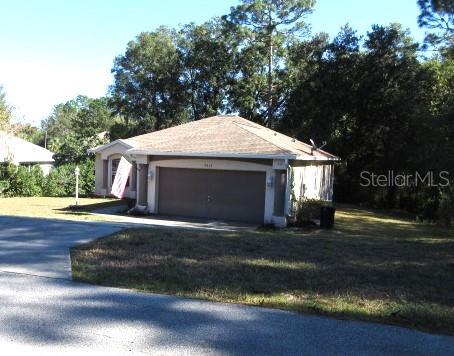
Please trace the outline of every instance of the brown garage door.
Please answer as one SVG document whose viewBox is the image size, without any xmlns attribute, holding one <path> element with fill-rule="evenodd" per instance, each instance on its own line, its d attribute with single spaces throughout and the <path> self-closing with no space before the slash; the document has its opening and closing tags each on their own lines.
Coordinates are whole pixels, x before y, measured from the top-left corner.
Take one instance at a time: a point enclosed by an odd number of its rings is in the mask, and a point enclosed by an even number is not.
<svg viewBox="0 0 454 356">
<path fill-rule="evenodd" d="M 158 210 L 161 215 L 172 215 L 213 219 L 220 219 L 259 223 L 263 223 L 264 217 L 265 193 L 265 172 L 228 171 L 195 169 L 165 168 L 159 168 Z"/>
</svg>

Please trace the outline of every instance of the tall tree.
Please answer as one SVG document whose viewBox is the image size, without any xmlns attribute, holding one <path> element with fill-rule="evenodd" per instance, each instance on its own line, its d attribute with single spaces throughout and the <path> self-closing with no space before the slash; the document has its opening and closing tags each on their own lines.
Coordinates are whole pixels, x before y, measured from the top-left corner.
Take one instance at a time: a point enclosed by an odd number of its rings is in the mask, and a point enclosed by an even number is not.
<svg viewBox="0 0 454 356">
<path fill-rule="evenodd" d="M 108 135 L 98 135 L 109 130 L 115 121 L 115 119 L 109 107 L 107 98 L 99 98 L 95 99 L 84 96 L 79 96 L 74 99 L 67 102 L 56 105 L 51 115 L 41 123 L 42 130 L 46 135 L 46 145 L 52 151 L 56 153 L 55 158 L 57 165 L 72 162 L 80 162 L 87 159 L 87 150 L 101 143 L 106 143 L 108 139 Z"/>
<path fill-rule="evenodd" d="M 434 84 L 432 88 L 430 105 L 431 117 L 430 125 L 432 129 L 431 132 L 435 131 L 431 143 L 425 148 L 430 153 L 427 157 L 427 164 L 439 170 L 450 170 L 454 172 L 454 98 L 454 59 L 449 59 L 439 60 L 435 58 L 424 63 L 424 66 L 433 73 L 434 79 Z"/>
<path fill-rule="evenodd" d="M 418 0 L 418 4 L 420 9 L 420 14 L 418 18 L 418 23 L 420 27 L 424 27 L 430 30 L 426 35 L 425 41 L 429 44 L 434 45 L 441 45 L 447 48 L 451 48 L 454 47 L 454 2 L 451 0 Z"/>
<path fill-rule="evenodd" d="M 64 136 L 72 131 L 73 127 L 72 126 L 78 112 L 79 103 L 83 100 L 80 96 L 75 99 L 67 102 L 55 105 L 51 114 L 41 122 L 41 128 L 45 135 L 45 146 L 47 146 L 49 140 L 55 139 Z"/>
<path fill-rule="evenodd" d="M 273 124 L 273 118 L 277 109 L 276 96 L 277 92 L 274 87 L 274 81 L 276 74 L 276 67 L 285 66 L 285 61 L 282 55 L 282 50 L 276 49 L 286 43 L 294 35 L 298 33 L 300 34 L 308 28 L 304 20 L 305 16 L 310 13 L 315 1 L 311 0 L 243 0 L 241 4 L 233 8 L 228 16 L 224 16 L 224 19 L 235 25 L 245 27 L 250 31 L 246 31 L 244 38 L 259 45 L 258 49 L 245 48 L 246 60 L 255 59 L 263 53 L 263 47 L 266 47 L 267 79 L 267 90 L 265 122 L 271 127 Z M 248 58 L 251 55 L 256 58 Z"/>
<path fill-rule="evenodd" d="M 141 33 L 136 39 L 128 44 L 125 54 L 118 56 L 115 60 L 112 72 L 114 76 L 114 84 L 110 87 L 111 104 L 115 112 L 123 116 L 127 125 L 130 118 L 142 125 L 142 130 L 156 130 L 186 121 L 189 116 L 188 110 L 185 105 L 186 95 L 181 79 L 183 75 L 182 61 L 177 48 L 178 41 L 176 32 L 163 27 L 153 32 Z"/>
<path fill-rule="evenodd" d="M 44 133 L 38 128 L 28 123 L 16 123 L 12 125 L 12 130 L 16 136 L 17 136 L 25 140 L 33 143 L 37 145 L 41 145 L 44 146 Z"/>
<path fill-rule="evenodd" d="M 364 49 L 360 51 L 359 46 L 360 40 L 353 30 L 346 27 L 332 43 L 327 46 L 323 54 L 317 57 L 311 74 L 301 77 L 299 87 L 294 92 L 289 103 L 284 122 L 301 138 L 306 139 L 310 137 L 319 142 L 327 141 L 327 148 L 337 153 L 344 160 L 337 170 L 336 191 L 337 198 L 343 200 L 367 201 L 372 203 L 396 206 L 398 195 L 394 187 L 387 187 L 382 189 L 368 188 L 363 189 L 360 185 L 360 171 L 378 172 L 412 170 L 422 167 L 432 130 L 429 111 L 433 82 L 431 72 L 425 69 L 417 58 L 417 45 L 399 25 L 393 25 L 388 27 L 374 26 L 364 41 Z"/>
<path fill-rule="evenodd" d="M 74 133 L 82 137 L 88 137 L 96 135 L 109 130 L 113 122 L 113 115 L 108 105 L 108 98 L 94 98 L 83 97 L 79 99 L 79 104 L 76 115 L 72 119 L 71 126 Z"/>
<path fill-rule="evenodd" d="M 6 103 L 5 96 L 6 95 L 2 86 L 0 86 L 0 130 L 8 130 L 10 124 L 12 113 L 12 108 Z"/>
<path fill-rule="evenodd" d="M 234 78 L 234 58 L 235 44 L 231 37 L 231 34 L 223 28 L 222 23 L 217 19 L 213 19 L 212 21 L 199 25 L 190 24 L 185 26 L 180 30 L 180 34 L 178 50 L 182 59 L 183 69 L 183 83 L 191 109 L 192 119 L 195 120 L 222 112 L 228 111 L 228 92 Z"/>
<path fill-rule="evenodd" d="M 360 51 L 360 38 L 352 28 L 345 26 L 334 40 L 329 44 L 325 36 L 318 36 L 309 41 L 300 43 L 292 49 L 292 61 L 296 67 L 300 68 L 297 79 L 299 83 L 288 100 L 286 111 L 282 124 L 282 128 L 303 140 L 310 138 L 314 139 L 317 143 L 327 142 L 327 148 L 336 152 L 344 159 L 344 153 L 354 151 L 358 147 L 356 143 L 352 142 L 352 135 L 355 124 L 351 121 L 356 119 L 357 96 L 357 86 L 360 79 L 358 70 L 362 55 Z"/>
</svg>

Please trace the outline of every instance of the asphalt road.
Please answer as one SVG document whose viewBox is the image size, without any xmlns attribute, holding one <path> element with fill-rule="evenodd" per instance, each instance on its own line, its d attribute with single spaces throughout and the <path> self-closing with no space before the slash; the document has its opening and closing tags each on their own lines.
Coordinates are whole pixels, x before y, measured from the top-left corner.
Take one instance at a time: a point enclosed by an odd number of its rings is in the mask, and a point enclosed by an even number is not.
<svg viewBox="0 0 454 356">
<path fill-rule="evenodd" d="M 0 349 L 3 354 L 60 354 L 134 355 L 138 354 L 167 355 L 391 355 L 454 355 L 454 337 L 432 335 L 397 327 L 302 315 L 283 311 L 202 301 L 166 296 L 141 293 L 72 282 L 68 277 L 69 260 L 68 247 L 118 230 L 119 226 L 106 224 L 0 217 Z"/>
</svg>

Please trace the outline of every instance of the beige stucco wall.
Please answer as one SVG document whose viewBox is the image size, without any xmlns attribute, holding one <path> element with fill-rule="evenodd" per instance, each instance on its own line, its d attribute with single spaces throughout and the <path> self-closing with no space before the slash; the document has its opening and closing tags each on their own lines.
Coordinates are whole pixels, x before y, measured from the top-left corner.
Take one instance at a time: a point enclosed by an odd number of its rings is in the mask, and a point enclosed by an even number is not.
<svg viewBox="0 0 454 356">
<path fill-rule="evenodd" d="M 300 161 L 293 161 L 290 166 L 287 160 L 263 160 L 263 164 L 260 160 L 222 159 L 216 158 L 172 157 L 138 155 L 129 158 L 139 164 L 147 164 L 148 171 L 146 175 L 147 183 L 147 205 L 150 213 L 158 212 L 157 201 L 158 182 L 157 175 L 157 167 L 187 168 L 219 170 L 261 171 L 266 173 L 266 182 L 264 216 L 264 224 L 272 223 L 283 227 L 286 223 L 286 216 L 274 216 L 275 187 L 274 182 L 276 170 L 287 170 L 287 188 L 285 194 L 285 212 L 291 212 L 291 197 L 299 198 L 303 197 L 313 199 L 332 200 L 333 190 L 333 178 L 334 166 L 332 162 Z M 102 194 L 103 175 L 102 171 L 103 159 L 109 160 L 120 156 L 128 149 L 121 145 L 113 145 L 101 153 L 96 154 L 96 194 Z M 136 191 L 127 192 L 129 196 L 135 198 L 140 185 L 138 174 Z"/>
<path fill-rule="evenodd" d="M 120 156 L 125 153 L 128 148 L 124 144 L 117 143 L 106 148 L 99 152 L 95 156 L 95 194 L 98 195 L 104 196 L 108 194 L 109 188 L 105 189 L 103 187 L 103 181 L 105 172 L 103 172 L 104 165 L 102 161 L 111 159 L 115 154 Z"/>
<path fill-rule="evenodd" d="M 112 182 L 110 176 L 111 165 L 110 161 L 113 159 L 120 158 L 126 155 L 126 150 L 129 149 L 125 146 L 120 144 L 116 144 L 111 146 L 100 152 L 96 153 L 95 160 L 95 194 L 103 196 L 108 195 L 111 189 Z M 127 187 L 125 191 L 125 197 L 136 198 L 136 191 L 129 189 L 131 187 Z M 108 174 L 107 185 L 107 189 L 104 189 L 103 186 L 104 174 Z M 104 161 L 108 161 L 107 167 L 108 173 L 104 172 Z M 132 180 L 132 172 L 130 178 L 130 183 Z"/>
<path fill-rule="evenodd" d="M 310 161 L 306 162 L 299 162 L 291 167 L 292 175 L 291 173 L 294 198 L 297 199 L 304 198 L 331 201 L 333 196 L 333 185 L 334 165 L 330 162 L 317 162 Z"/>
<path fill-rule="evenodd" d="M 104 149 L 100 152 L 98 153 L 101 154 L 101 159 L 106 159 L 110 156 L 116 154 L 125 154 L 125 152 L 130 148 L 120 143 L 117 143 Z"/>
<path fill-rule="evenodd" d="M 44 175 L 47 176 L 54 167 L 54 164 L 52 163 L 40 163 L 39 165 L 41 169 L 42 170 Z"/>
<path fill-rule="evenodd" d="M 54 164 L 49 162 L 50 163 L 38 163 L 34 162 L 28 163 L 22 163 L 12 162 L 13 164 L 18 165 L 25 167 L 28 167 L 29 171 L 30 169 L 31 171 L 32 167 L 36 166 L 40 167 L 41 171 L 42 171 L 44 176 L 47 176 L 54 167 Z"/>
<path fill-rule="evenodd" d="M 96 153 L 95 160 L 95 194 L 98 195 L 106 195 L 106 193 L 103 189 L 103 179 L 104 175 L 103 168 L 103 161 L 101 157 L 101 153 Z"/>
</svg>

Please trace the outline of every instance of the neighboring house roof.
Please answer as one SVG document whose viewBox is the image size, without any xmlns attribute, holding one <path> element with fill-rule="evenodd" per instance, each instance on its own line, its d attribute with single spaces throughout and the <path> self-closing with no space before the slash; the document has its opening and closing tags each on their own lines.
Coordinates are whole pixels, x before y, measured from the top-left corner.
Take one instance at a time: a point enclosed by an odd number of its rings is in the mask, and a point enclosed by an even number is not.
<svg viewBox="0 0 454 356">
<path fill-rule="evenodd" d="M 309 145 L 238 116 L 214 116 L 162 130 L 130 138 L 126 140 L 118 140 L 133 147 L 127 151 L 132 154 L 170 155 L 222 157 L 276 158 L 298 159 L 309 160 L 338 160 L 336 156 L 321 150 L 315 150 Z M 107 146 L 97 147 L 95 152 L 102 150 Z"/>
<path fill-rule="evenodd" d="M 101 139 L 102 140 L 109 137 L 109 131 L 103 131 L 101 132 L 97 134 L 96 133 L 97 138 Z"/>
<path fill-rule="evenodd" d="M 54 153 L 42 147 L 5 132 L 0 132 L 0 162 L 10 161 L 17 164 L 20 163 L 50 163 L 54 162 L 53 157 Z"/>
</svg>

